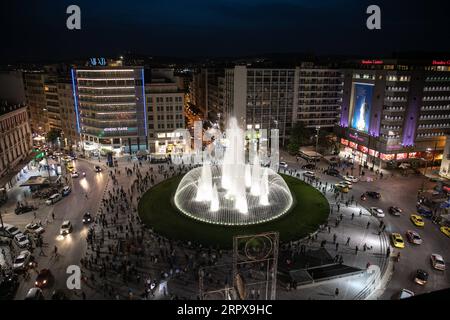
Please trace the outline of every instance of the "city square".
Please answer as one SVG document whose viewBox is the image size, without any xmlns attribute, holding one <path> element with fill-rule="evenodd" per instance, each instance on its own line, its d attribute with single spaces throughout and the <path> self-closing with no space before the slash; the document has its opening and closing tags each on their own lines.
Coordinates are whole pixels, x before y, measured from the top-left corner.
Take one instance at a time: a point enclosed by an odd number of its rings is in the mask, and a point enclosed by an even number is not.
<svg viewBox="0 0 450 320">
<path fill-rule="evenodd" d="M 201 301 L 205 306 L 213 301 L 244 301 L 254 304 L 278 300 L 325 301 L 426 299 L 434 294 L 446 298 L 450 289 L 450 61 L 449 48 L 430 49 L 424 53 L 394 52 L 395 38 L 385 51 L 360 51 L 355 43 L 345 55 L 329 47 L 323 52 L 303 53 L 279 46 L 282 54 L 270 54 L 275 46 L 261 44 L 254 55 L 236 47 L 229 56 L 218 43 L 220 54 L 208 54 L 191 44 L 171 55 L 172 43 L 157 49 L 142 42 L 141 47 L 84 38 L 57 54 L 43 45 L 35 54 L 25 52 L 15 55 L 12 44 L 5 52 L 5 62 L 0 65 L 0 300 L 98 300 Z M 87 7 L 73 5 L 67 8 L 65 33 L 80 31 L 79 13 Z M 363 32 L 380 32 L 377 5 L 371 5 L 362 15 L 367 21 Z M 178 312 L 196 316 L 213 311 L 186 303 Z M 128 24 L 121 42 L 140 34 Z M 238 34 L 235 47 L 257 43 Z M 148 3 L 142 6 L 167 14 L 167 8 Z M 301 9 L 273 3 L 287 12 Z M 308 38 L 312 46 L 321 47 L 315 38 Z M 215 35 L 199 43 L 215 42 Z M 97 49 L 87 50 L 84 41 Z M 256 10 L 262 4 L 248 4 Z M 295 48 L 310 48 L 302 43 Z M 275 40 L 279 34 L 269 32 Z"/>
</svg>

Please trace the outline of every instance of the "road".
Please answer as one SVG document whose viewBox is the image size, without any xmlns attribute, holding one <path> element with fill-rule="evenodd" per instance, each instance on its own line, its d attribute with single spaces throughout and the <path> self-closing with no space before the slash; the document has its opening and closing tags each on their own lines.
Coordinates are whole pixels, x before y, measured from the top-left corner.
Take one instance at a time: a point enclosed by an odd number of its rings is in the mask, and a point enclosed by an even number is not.
<svg viewBox="0 0 450 320">
<path fill-rule="evenodd" d="M 425 227 L 421 228 L 415 226 L 410 220 L 410 215 L 416 212 L 417 194 L 423 182 L 425 190 L 434 188 L 435 183 L 430 182 L 423 176 L 412 175 L 405 177 L 398 174 L 394 177 L 388 177 L 370 182 L 362 181 L 355 183 L 349 193 L 359 200 L 360 195 L 367 191 L 376 191 L 381 193 L 382 197 L 378 200 L 369 198 L 362 204 L 367 208 L 373 206 L 381 208 L 386 214 L 384 219 L 387 233 L 397 232 L 403 235 L 405 243 L 405 249 L 394 249 L 393 256 L 400 250 L 401 254 L 400 261 L 395 264 L 395 270 L 393 276 L 381 298 L 388 300 L 393 298 L 401 289 L 405 288 L 419 294 L 449 288 L 450 284 L 450 239 L 440 232 L 438 225 L 432 223 L 430 219 L 425 219 Z M 429 256 L 433 253 L 441 254 L 446 262 L 447 269 L 445 272 L 432 269 Z M 424 286 L 416 284 L 413 279 L 417 269 L 423 269 L 429 273 L 428 283 Z M 424 241 L 421 245 L 415 245 L 408 242 L 406 236 L 407 230 L 416 230 Z M 298 169 L 307 162 L 301 159 L 299 164 L 294 158 L 283 154 L 282 161 L 286 161 L 291 169 Z M 402 216 L 396 217 L 388 213 L 388 208 L 394 205 L 403 209 Z M 318 175 L 322 181 L 327 181 L 332 184 L 343 180 L 319 173 Z M 319 168 L 325 168 L 329 166 L 323 161 L 319 164 Z M 355 175 L 359 170 L 354 170 Z"/>
<path fill-rule="evenodd" d="M 106 171 L 99 173 L 94 172 L 94 165 L 83 160 L 75 160 L 75 168 L 80 174 L 80 178 L 72 178 L 72 193 L 54 205 L 53 211 L 55 215 L 55 220 L 49 224 L 45 226 L 46 231 L 43 236 L 45 246 L 43 249 L 46 256 L 41 256 L 39 248 L 34 250 L 33 254 L 38 262 L 38 269 L 49 268 L 53 274 L 54 280 L 49 286 L 43 290 L 46 299 L 49 299 L 55 289 L 62 289 L 66 288 L 66 281 L 67 277 L 66 270 L 69 265 L 78 265 L 86 248 L 86 243 L 85 239 L 87 234 L 88 226 L 84 225 L 82 221 L 82 216 L 86 211 L 90 211 L 92 215 L 95 215 L 108 178 Z M 36 276 L 36 272 L 30 271 L 31 276 L 29 280 L 21 282 L 21 284 L 16 295 L 16 299 L 22 299 L 26 296 L 27 290 L 35 285 L 33 283 Z M 65 219 L 71 221 L 73 228 L 72 233 L 64 237 L 59 235 L 60 226 Z M 55 257 L 53 254 L 55 245 L 59 254 Z M 27 215 L 32 219 L 32 212 L 19 217 L 22 219 Z M 23 228 L 24 225 L 15 222 L 17 226 Z M 84 170 L 86 177 L 81 174 Z"/>
</svg>

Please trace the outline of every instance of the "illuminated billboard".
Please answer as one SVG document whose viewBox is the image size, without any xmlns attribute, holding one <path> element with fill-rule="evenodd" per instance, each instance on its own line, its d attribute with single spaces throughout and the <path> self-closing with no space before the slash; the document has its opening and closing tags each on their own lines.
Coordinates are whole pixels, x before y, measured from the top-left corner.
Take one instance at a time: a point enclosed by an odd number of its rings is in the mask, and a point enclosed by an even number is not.
<svg viewBox="0 0 450 320">
<path fill-rule="evenodd" d="M 370 115 L 371 111 L 372 103 L 373 90 L 374 86 L 370 84 L 356 83 L 355 82 L 353 90 L 353 115 L 351 123 L 352 128 L 364 132 L 368 133 L 370 122 Z"/>
</svg>

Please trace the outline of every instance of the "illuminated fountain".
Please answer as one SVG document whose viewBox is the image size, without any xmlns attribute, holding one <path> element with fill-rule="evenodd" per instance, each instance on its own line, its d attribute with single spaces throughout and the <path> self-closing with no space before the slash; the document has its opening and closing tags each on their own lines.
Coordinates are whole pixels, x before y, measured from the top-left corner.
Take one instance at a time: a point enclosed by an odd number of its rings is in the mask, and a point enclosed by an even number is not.
<svg viewBox="0 0 450 320">
<path fill-rule="evenodd" d="M 245 137 L 244 132 L 238 125 L 236 119 L 232 118 L 226 131 L 226 148 L 222 160 L 217 164 L 212 164 L 208 161 L 204 161 L 201 167 L 195 168 L 187 173 L 180 182 L 174 197 L 174 203 L 179 210 L 190 217 L 208 223 L 226 225 L 251 225 L 266 222 L 279 217 L 286 213 L 292 205 L 293 201 L 290 191 L 283 178 L 270 168 L 262 167 L 258 155 L 254 156 L 250 164 L 245 162 Z"/>
</svg>

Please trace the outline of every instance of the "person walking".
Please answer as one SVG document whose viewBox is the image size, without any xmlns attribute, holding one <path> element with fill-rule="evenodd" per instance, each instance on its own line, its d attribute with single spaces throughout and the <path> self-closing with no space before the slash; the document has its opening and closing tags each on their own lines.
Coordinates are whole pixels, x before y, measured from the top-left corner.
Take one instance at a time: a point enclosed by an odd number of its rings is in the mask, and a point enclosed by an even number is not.
<svg viewBox="0 0 450 320">
<path fill-rule="evenodd" d="M 359 249 L 357 245 L 355 248 L 355 255 L 359 254 L 358 253 L 358 251 Z"/>
<path fill-rule="evenodd" d="M 366 229 L 369 229 L 370 225 L 370 220 L 367 224 Z"/>
<path fill-rule="evenodd" d="M 54 246 L 54 256 L 56 257 L 58 254 L 58 250 L 57 246 Z"/>
<path fill-rule="evenodd" d="M 339 295 L 339 288 L 336 288 L 335 291 L 334 295 L 336 299 Z"/>
<path fill-rule="evenodd" d="M 348 237 L 346 242 L 346 246 L 349 246 L 351 238 L 349 237 Z"/>
</svg>

